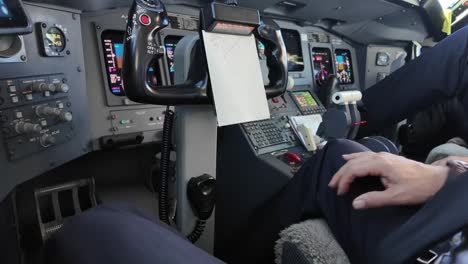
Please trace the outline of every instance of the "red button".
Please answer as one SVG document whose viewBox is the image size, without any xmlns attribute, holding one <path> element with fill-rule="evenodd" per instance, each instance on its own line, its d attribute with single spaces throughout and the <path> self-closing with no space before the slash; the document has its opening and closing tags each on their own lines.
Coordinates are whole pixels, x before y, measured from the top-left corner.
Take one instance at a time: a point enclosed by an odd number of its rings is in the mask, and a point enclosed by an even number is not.
<svg viewBox="0 0 468 264">
<path fill-rule="evenodd" d="M 151 24 L 151 18 L 147 15 L 143 15 L 145 14 L 141 15 L 139 19 L 141 24 L 147 26 Z"/>
<path fill-rule="evenodd" d="M 279 103 L 279 99 L 276 97 L 272 99 L 273 103 Z"/>
<path fill-rule="evenodd" d="M 297 163 L 301 164 L 303 162 L 301 157 L 298 155 L 294 153 L 288 152 L 283 155 L 287 158 L 289 163 L 293 164 L 297 164 Z"/>
</svg>

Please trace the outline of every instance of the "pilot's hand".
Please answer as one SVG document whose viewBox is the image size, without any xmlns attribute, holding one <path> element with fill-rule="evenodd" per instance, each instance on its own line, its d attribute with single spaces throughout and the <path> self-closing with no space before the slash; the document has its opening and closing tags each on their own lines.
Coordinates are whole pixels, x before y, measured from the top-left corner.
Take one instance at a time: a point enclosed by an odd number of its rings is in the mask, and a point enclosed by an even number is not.
<svg viewBox="0 0 468 264">
<path fill-rule="evenodd" d="M 449 157 L 433 162 L 432 165 L 437 166 L 447 166 L 447 162 L 451 160 L 459 160 L 468 163 L 468 157 L 453 156 L 449 156 Z"/>
<path fill-rule="evenodd" d="M 369 177 L 380 177 L 385 190 L 366 193 L 356 198 L 353 202 L 353 207 L 358 210 L 400 205 L 414 205 L 424 203 L 438 192 L 442 188 L 445 183 L 449 173 L 449 167 L 428 165 L 407 159 L 402 157 L 387 153 L 363 152 L 342 156 L 347 162 L 333 177 L 329 185 L 332 188 L 337 189 L 338 195 L 343 195 L 348 192 L 351 184 L 356 178 Z"/>
</svg>

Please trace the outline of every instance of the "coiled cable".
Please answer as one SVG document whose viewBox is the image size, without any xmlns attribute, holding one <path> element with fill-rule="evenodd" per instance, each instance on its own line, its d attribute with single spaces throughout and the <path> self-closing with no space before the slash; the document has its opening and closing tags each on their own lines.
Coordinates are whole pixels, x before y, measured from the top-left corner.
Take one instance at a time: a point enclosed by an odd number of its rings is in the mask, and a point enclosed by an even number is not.
<svg viewBox="0 0 468 264">
<path fill-rule="evenodd" d="M 201 236 L 202 236 L 206 226 L 206 221 L 201 220 L 197 220 L 196 225 L 194 229 L 191 234 L 188 235 L 187 238 L 190 242 L 195 243 L 199 240 Z"/>
<path fill-rule="evenodd" d="M 159 191 L 159 196 L 158 194 L 159 202 L 159 217 L 161 221 L 169 225 L 170 225 L 169 212 L 169 200 L 168 202 L 169 184 L 170 159 L 172 140 L 172 131 L 174 120 L 175 113 L 168 106 L 165 114 L 165 118 L 164 122 L 162 144 L 160 166 Z"/>
</svg>

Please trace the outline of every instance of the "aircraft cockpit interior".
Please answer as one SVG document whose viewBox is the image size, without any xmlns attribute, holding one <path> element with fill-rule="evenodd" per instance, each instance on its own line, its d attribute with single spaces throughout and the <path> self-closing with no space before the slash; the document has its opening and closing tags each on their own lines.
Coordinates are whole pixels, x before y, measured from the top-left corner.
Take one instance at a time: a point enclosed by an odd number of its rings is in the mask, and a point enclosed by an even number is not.
<svg viewBox="0 0 468 264">
<path fill-rule="evenodd" d="M 468 29 L 468 1 L 464 0 L 255 0 L 80 0 L 0 0 L 0 264 L 60 263 L 275 263 L 279 264 L 392 263 L 468 263 L 464 262 L 440 262 L 442 254 L 428 242 L 420 247 L 396 246 L 372 261 L 365 256 L 380 252 L 376 245 L 391 245 L 392 232 L 411 234 L 411 220 L 392 229 L 388 227 L 395 217 L 390 212 L 377 221 L 387 226 L 373 229 L 373 216 L 357 213 L 357 195 L 350 200 L 343 195 L 365 185 L 366 177 L 372 177 L 368 184 L 385 194 L 400 184 L 392 181 L 396 171 L 379 169 L 389 164 L 418 164 L 419 168 L 443 173 L 442 168 L 453 166 L 468 171 L 468 145 L 464 140 L 467 130 L 464 112 L 467 102 L 462 89 L 468 87 Z M 425 195 L 432 178 L 407 188 L 410 195 L 395 193 L 385 205 L 412 206 L 430 203 L 449 188 L 443 183 L 429 195 Z M 377 155 L 366 160 L 373 172 L 357 172 L 361 155 L 346 153 L 363 151 Z M 383 207 L 376 199 L 367 201 L 368 208 Z M 401 201 L 418 193 L 418 201 Z M 354 221 L 370 223 L 365 228 Z M 378 165 L 381 158 L 391 160 Z M 383 235 L 369 235 L 377 230 Z M 405 248 L 405 254 L 394 253 Z"/>
</svg>

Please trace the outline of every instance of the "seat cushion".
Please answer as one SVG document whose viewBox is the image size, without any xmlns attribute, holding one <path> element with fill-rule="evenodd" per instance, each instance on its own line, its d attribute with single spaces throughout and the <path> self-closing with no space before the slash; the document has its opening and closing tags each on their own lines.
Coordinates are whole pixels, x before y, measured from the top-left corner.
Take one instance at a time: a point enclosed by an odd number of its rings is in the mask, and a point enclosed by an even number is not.
<svg viewBox="0 0 468 264">
<path fill-rule="evenodd" d="M 291 226 L 280 233 L 280 238 L 277 242 L 275 248 L 276 264 L 300 264 L 304 263 L 311 264 L 348 264 L 350 263 L 346 255 L 343 250 L 334 238 L 328 226 L 324 220 L 320 219 L 315 219 Z"/>
</svg>

